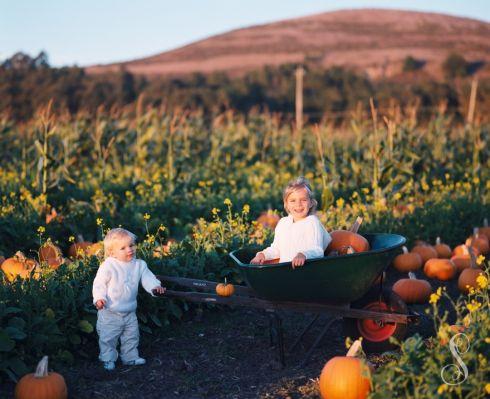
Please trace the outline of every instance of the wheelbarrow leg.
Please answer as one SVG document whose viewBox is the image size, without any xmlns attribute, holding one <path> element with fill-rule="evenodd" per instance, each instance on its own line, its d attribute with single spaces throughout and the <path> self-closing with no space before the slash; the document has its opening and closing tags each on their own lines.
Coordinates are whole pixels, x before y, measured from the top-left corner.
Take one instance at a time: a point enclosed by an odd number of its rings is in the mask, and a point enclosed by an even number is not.
<svg viewBox="0 0 490 399">
<path fill-rule="evenodd" d="M 311 356 L 311 355 L 313 351 L 317 346 L 320 342 L 333 322 L 340 319 L 340 317 L 331 317 L 326 323 L 321 332 L 317 337 L 315 341 L 310 348 L 302 362 L 299 364 L 298 368 L 301 368 L 305 366 Z"/>
<path fill-rule="evenodd" d="M 301 341 L 304 336 L 310 329 L 320 316 L 321 315 L 316 315 L 316 316 L 312 318 L 305 328 L 303 330 L 295 341 L 292 345 L 288 350 L 288 352 L 292 352 Z"/>
<path fill-rule="evenodd" d="M 286 366 L 285 365 L 285 354 L 283 333 L 282 320 L 278 314 L 274 311 L 269 311 L 270 331 L 270 339 L 271 347 L 274 343 L 274 337 L 278 338 L 277 339 L 277 346 L 279 353 L 279 359 L 282 367 Z"/>
</svg>

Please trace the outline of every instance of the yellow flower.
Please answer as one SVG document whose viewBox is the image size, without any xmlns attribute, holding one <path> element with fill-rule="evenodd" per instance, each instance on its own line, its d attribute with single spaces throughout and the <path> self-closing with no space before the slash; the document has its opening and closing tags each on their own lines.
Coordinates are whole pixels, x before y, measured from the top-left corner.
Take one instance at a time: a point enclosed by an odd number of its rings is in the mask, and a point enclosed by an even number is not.
<svg viewBox="0 0 490 399">
<path fill-rule="evenodd" d="M 447 392 L 448 386 L 445 384 L 441 384 L 438 388 L 437 392 L 439 393 L 437 394 L 441 394 L 445 392 L 446 390 Z"/>
<path fill-rule="evenodd" d="M 486 394 L 490 394 L 490 383 L 487 383 L 485 386 L 485 392 Z"/>
<path fill-rule="evenodd" d="M 393 198 L 395 199 L 393 200 L 398 200 L 402 197 L 401 193 L 397 192 L 397 194 L 396 192 Z"/>
<path fill-rule="evenodd" d="M 485 256 L 483 255 L 479 255 L 476 261 L 477 265 L 481 265 L 485 259 Z"/>
<path fill-rule="evenodd" d="M 248 214 L 250 211 L 250 206 L 247 204 L 246 203 L 243 207 L 243 212 L 244 214 Z"/>
<path fill-rule="evenodd" d="M 160 231 L 164 231 L 166 229 L 165 226 L 164 227 L 161 223 L 158 229 Z"/>
<path fill-rule="evenodd" d="M 434 304 L 436 304 L 440 298 L 440 295 L 434 294 L 434 293 L 430 295 L 429 303 Z"/>
<path fill-rule="evenodd" d="M 343 208 L 343 207 L 345 203 L 344 199 L 343 198 L 339 198 L 338 200 L 337 198 L 336 204 L 337 208 Z"/>
<path fill-rule="evenodd" d="M 45 232 L 45 227 L 43 226 L 39 226 L 37 230 L 39 234 L 40 233 L 41 234 Z"/>
<path fill-rule="evenodd" d="M 213 208 L 212 211 L 211 211 L 214 216 L 216 216 L 220 211 L 219 209 L 215 208 Z"/>
<path fill-rule="evenodd" d="M 228 206 L 231 206 L 232 204 L 231 200 L 228 198 L 227 197 L 224 201 L 224 204 Z"/>
<path fill-rule="evenodd" d="M 490 338 L 486 337 L 488 338 L 485 338 L 485 343 L 490 344 Z"/>
<path fill-rule="evenodd" d="M 151 216 L 147 213 L 145 213 L 143 217 L 145 220 L 149 220 Z"/>
<path fill-rule="evenodd" d="M 482 274 L 480 274 L 476 279 L 476 281 L 480 288 L 484 289 L 485 288 L 488 286 L 488 279 Z"/>
<path fill-rule="evenodd" d="M 70 236 L 69 238 L 69 242 L 74 242 L 75 241 L 75 237 L 74 236 Z"/>
<path fill-rule="evenodd" d="M 102 218 L 101 218 L 97 218 L 96 220 L 96 224 L 100 226 L 101 224 L 102 226 L 103 220 Z"/>
<path fill-rule="evenodd" d="M 478 302 L 474 300 L 472 300 L 470 304 L 469 302 L 466 306 L 470 313 L 475 311 L 479 309 L 481 307 L 481 303 Z"/>
</svg>

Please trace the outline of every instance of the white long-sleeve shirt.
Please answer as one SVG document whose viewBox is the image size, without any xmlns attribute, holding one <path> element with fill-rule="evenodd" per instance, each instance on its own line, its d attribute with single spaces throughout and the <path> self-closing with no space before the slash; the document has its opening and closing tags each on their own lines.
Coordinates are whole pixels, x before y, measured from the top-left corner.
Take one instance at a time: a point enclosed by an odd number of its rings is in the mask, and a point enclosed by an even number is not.
<svg viewBox="0 0 490 399">
<path fill-rule="evenodd" d="M 280 258 L 279 262 L 290 262 L 300 252 L 304 254 L 307 260 L 324 256 L 324 252 L 331 240 L 331 237 L 319 220 L 315 215 L 310 215 L 300 221 L 294 222 L 292 216 L 282 217 L 275 228 L 274 239 L 271 246 L 261 251 L 264 255 L 266 260 Z"/>
<path fill-rule="evenodd" d="M 131 312 L 136 310 L 137 304 L 136 298 L 138 291 L 138 287 L 140 280 L 144 289 L 151 294 L 153 289 L 162 284 L 148 268 L 146 262 L 140 259 L 134 259 L 129 262 L 124 262 L 112 257 L 108 257 L 100 266 L 93 283 L 93 302 L 94 304 L 101 299 L 105 300 L 105 308 L 117 312 Z"/>
</svg>

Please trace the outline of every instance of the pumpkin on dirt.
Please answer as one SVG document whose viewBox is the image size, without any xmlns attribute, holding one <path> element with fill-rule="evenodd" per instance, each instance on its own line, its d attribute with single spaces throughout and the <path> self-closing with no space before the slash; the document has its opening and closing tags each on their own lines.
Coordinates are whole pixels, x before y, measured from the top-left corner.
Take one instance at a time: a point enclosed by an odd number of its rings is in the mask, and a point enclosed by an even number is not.
<svg viewBox="0 0 490 399">
<path fill-rule="evenodd" d="M 61 374 L 54 372 L 48 372 L 48 356 L 44 356 L 37 366 L 35 373 L 32 373 L 25 375 L 20 379 L 15 388 L 15 399 L 66 399 L 68 395 L 65 380 Z"/>
<path fill-rule="evenodd" d="M 424 264 L 430 259 L 437 258 L 438 256 L 437 252 L 433 246 L 427 244 L 427 245 L 420 244 L 414 246 L 411 251 L 412 253 L 416 253 L 420 255 L 422 259 L 423 264 Z"/>
<path fill-rule="evenodd" d="M 468 237 L 465 243 L 467 246 L 476 247 L 481 254 L 485 255 L 489 253 L 490 251 L 490 245 L 489 240 L 486 235 L 480 233 L 478 228 L 475 228 L 472 236 Z"/>
<path fill-rule="evenodd" d="M 437 237 L 436 242 L 435 246 L 434 244 L 434 248 L 436 251 L 439 259 L 440 258 L 444 258 L 448 259 L 451 258 L 452 254 L 451 248 L 446 244 L 442 243 L 440 237 Z"/>
<path fill-rule="evenodd" d="M 434 278 L 442 281 L 446 281 L 451 279 L 455 276 L 456 272 L 456 266 L 452 261 L 448 259 L 444 259 L 432 258 L 427 261 L 424 266 L 424 272 L 426 276 L 430 278 Z"/>
<path fill-rule="evenodd" d="M 1 269 L 5 274 L 7 280 L 11 282 L 14 281 L 17 276 L 19 276 L 23 279 L 30 277 L 32 271 L 38 267 L 38 264 L 35 260 L 26 258 L 22 252 L 18 251 L 14 256 L 3 261 L 1 265 Z"/>
<path fill-rule="evenodd" d="M 409 279 L 400 279 L 393 285 L 392 290 L 401 297 L 404 302 L 408 304 L 422 304 L 427 302 L 429 298 L 432 291 L 432 288 L 429 282 L 425 280 L 416 279 L 415 273 L 409 272 Z"/>
<path fill-rule="evenodd" d="M 224 284 L 222 283 L 217 284 L 216 289 L 216 293 L 220 296 L 227 297 L 233 295 L 234 291 L 234 287 L 233 284 L 228 284 L 226 278 Z"/>
<path fill-rule="evenodd" d="M 455 255 L 450 258 L 451 260 L 455 265 L 458 273 L 462 272 L 465 269 L 470 267 L 471 265 L 471 258 L 469 250 L 474 251 L 474 248 L 470 248 L 464 244 L 460 247 L 462 247 L 463 253 L 458 255 Z"/>
<path fill-rule="evenodd" d="M 364 360 L 355 357 L 361 346 L 361 340 L 356 340 L 351 347 L 345 357 L 341 356 L 337 356 L 329 360 L 324 366 L 319 379 L 319 387 L 322 399 L 362 399 L 367 398 L 371 388 L 371 376 L 369 367 Z"/>
<path fill-rule="evenodd" d="M 347 248 L 350 247 L 356 252 L 364 252 L 369 251 L 370 247 L 368 242 L 366 238 L 357 233 L 363 219 L 360 217 L 358 217 L 352 227 L 348 230 L 335 230 L 330 233 L 332 239 L 325 252 L 332 255 L 337 254 L 344 254 L 347 252 Z"/>
<path fill-rule="evenodd" d="M 458 279 L 458 287 L 461 293 L 469 293 L 471 287 L 475 289 L 479 287 L 477 282 L 477 278 L 481 275 L 483 275 L 483 271 L 477 267 L 475 255 L 470 251 L 471 262 L 470 267 L 463 270 L 460 275 Z"/>
<path fill-rule="evenodd" d="M 260 216 L 258 217 L 257 222 L 257 223 L 262 225 L 263 227 L 268 228 L 272 230 L 274 230 L 278 223 L 281 218 L 279 215 L 271 210 L 266 211 L 268 212 L 262 212 Z"/>
<path fill-rule="evenodd" d="M 402 254 L 396 256 L 393 261 L 393 266 L 399 271 L 404 273 L 417 270 L 421 268 L 423 264 L 420 254 L 408 251 L 407 247 L 403 246 L 402 248 L 403 252 Z"/>
</svg>

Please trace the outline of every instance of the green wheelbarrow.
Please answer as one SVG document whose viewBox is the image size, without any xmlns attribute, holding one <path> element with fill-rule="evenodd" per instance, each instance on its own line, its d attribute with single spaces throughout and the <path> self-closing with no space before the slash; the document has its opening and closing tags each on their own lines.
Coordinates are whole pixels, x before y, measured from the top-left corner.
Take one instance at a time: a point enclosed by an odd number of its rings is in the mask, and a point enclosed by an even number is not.
<svg viewBox="0 0 490 399">
<path fill-rule="evenodd" d="M 370 244 L 370 251 L 345 255 L 307 260 L 304 266 L 293 269 L 290 262 L 258 265 L 249 263 L 256 253 L 256 249 L 244 248 L 231 252 L 230 256 L 238 267 L 241 274 L 247 284 L 257 297 L 270 301 L 286 301 L 290 303 L 298 302 L 307 307 L 311 304 L 312 309 L 319 304 L 330 306 L 337 318 L 343 318 L 345 334 L 355 339 L 363 337 L 363 349 L 369 352 L 380 352 L 394 348 L 389 337 L 401 339 L 405 336 L 408 321 L 417 319 L 418 315 L 409 314 L 405 303 L 392 291 L 383 288 L 383 273 L 397 254 L 401 253 L 401 248 L 407 240 L 401 235 L 379 233 L 381 234 L 363 234 Z M 369 319 L 368 312 L 386 313 L 387 316 L 397 314 L 406 316 L 405 320 L 401 322 L 379 318 Z"/>
</svg>

